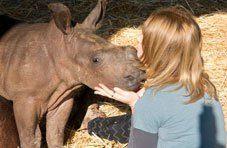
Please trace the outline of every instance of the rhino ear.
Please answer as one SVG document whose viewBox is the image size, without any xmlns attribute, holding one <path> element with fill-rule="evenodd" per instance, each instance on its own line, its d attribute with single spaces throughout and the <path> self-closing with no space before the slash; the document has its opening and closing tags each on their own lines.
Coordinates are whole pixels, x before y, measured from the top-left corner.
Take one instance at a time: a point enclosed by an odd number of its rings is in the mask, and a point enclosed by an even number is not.
<svg viewBox="0 0 227 148">
<path fill-rule="evenodd" d="M 71 15 L 70 11 L 68 7 L 60 3 L 52 3 L 48 5 L 48 8 L 51 10 L 55 24 L 59 30 L 60 30 L 65 34 L 67 34 L 71 32 Z"/>
<path fill-rule="evenodd" d="M 90 30 L 94 31 L 101 27 L 101 24 L 105 15 L 107 2 L 106 0 L 99 0 L 96 6 L 90 13 L 87 17 L 82 24 L 83 27 L 85 28 L 92 29 Z"/>
</svg>

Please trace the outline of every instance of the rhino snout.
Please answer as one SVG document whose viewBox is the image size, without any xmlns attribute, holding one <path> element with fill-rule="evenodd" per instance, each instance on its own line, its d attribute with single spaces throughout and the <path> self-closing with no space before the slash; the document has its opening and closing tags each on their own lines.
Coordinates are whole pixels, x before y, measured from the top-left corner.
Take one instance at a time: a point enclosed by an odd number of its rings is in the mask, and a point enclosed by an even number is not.
<svg viewBox="0 0 227 148">
<path fill-rule="evenodd" d="M 131 46 L 124 46 L 126 47 L 122 47 L 126 50 L 126 59 L 129 60 L 138 60 L 137 53 L 137 51 L 135 47 Z"/>
<path fill-rule="evenodd" d="M 144 71 L 137 69 L 139 70 L 137 70 L 131 74 L 125 76 L 124 78 L 126 82 L 126 83 L 130 90 L 137 90 L 140 86 L 142 82 L 146 79 L 146 75 Z"/>
</svg>

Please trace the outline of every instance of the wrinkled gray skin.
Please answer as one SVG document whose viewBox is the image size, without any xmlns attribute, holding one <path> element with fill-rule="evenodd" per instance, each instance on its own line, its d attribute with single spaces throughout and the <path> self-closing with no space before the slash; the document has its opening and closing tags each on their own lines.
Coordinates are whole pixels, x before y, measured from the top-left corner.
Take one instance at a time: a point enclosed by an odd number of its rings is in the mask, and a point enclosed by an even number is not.
<svg viewBox="0 0 227 148">
<path fill-rule="evenodd" d="M 82 24 L 77 24 L 74 28 L 70 27 L 71 15 L 69 9 L 64 5 L 57 3 L 48 5 L 53 14 L 53 20 L 48 23 L 36 24 L 24 24 L 16 26 L 3 36 L 0 40 L 0 95 L 8 100 L 13 101 L 13 109 L 21 146 L 24 148 L 31 148 L 40 147 L 40 134 L 39 123 L 41 118 L 46 114 L 46 138 L 49 147 L 63 147 L 64 128 L 72 108 L 73 102 L 72 96 L 82 85 L 86 85 L 93 89 L 99 83 L 103 83 L 110 87 L 117 86 L 125 89 L 132 90 L 137 89 L 141 80 L 145 77 L 141 76 L 143 72 L 136 67 L 139 63 L 137 58 L 135 49 L 131 47 L 122 47 L 111 44 L 104 39 L 94 34 L 94 31 L 99 28 L 105 12 L 106 6 L 106 0 L 99 0 L 97 5 L 88 16 Z M 12 120 L 3 117 L 4 119 L 0 118 L 0 125 L 9 125 L 7 126 L 0 126 L 0 137 L 14 136 L 3 132 L 14 124 L 11 124 Z M 11 147 L 16 146 L 10 141 L 5 140 L 0 141 L 0 147 L 5 147 L 6 142 Z"/>
</svg>

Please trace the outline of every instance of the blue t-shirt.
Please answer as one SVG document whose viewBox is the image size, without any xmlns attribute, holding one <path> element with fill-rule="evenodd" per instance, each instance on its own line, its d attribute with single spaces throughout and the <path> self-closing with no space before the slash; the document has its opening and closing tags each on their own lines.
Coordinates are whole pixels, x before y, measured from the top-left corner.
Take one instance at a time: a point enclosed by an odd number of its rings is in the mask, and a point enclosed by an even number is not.
<svg viewBox="0 0 227 148">
<path fill-rule="evenodd" d="M 137 101 L 135 105 L 135 111 L 133 115 L 132 126 L 137 129 L 147 132 L 152 133 L 158 133 L 158 148 L 214 148 L 214 144 L 216 148 L 225 148 L 225 138 L 224 121 L 223 114 L 221 106 L 219 102 L 210 98 L 207 94 L 202 98 L 194 103 L 186 104 L 186 101 L 190 98 L 185 96 L 188 94 L 184 88 L 178 89 L 180 90 L 172 91 L 176 88 L 176 84 L 165 88 L 159 91 L 154 94 L 154 91 L 150 88 L 146 90 L 142 98 Z"/>
</svg>

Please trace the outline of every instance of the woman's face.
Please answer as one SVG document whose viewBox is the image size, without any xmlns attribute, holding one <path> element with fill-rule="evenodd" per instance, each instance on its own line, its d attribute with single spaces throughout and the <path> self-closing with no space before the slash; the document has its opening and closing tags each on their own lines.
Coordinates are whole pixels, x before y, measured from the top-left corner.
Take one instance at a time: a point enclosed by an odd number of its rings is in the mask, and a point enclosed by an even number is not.
<svg viewBox="0 0 227 148">
<path fill-rule="evenodd" d="M 140 58 L 142 55 L 143 54 L 142 45 L 143 36 L 142 33 L 141 33 L 138 38 L 138 43 L 137 52 L 137 56 Z"/>
</svg>

